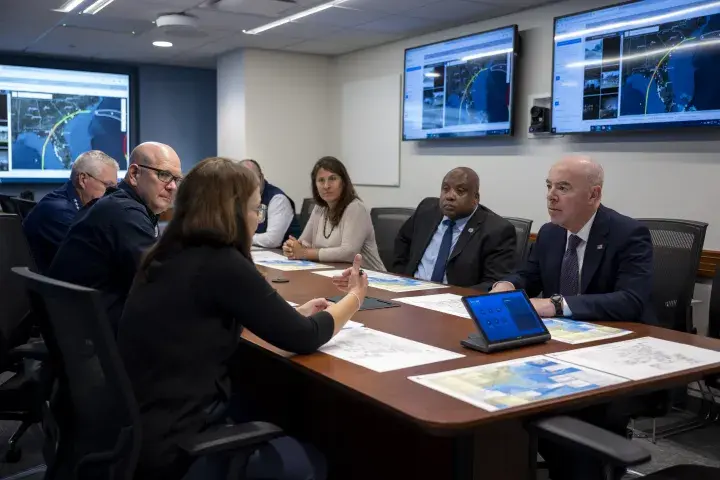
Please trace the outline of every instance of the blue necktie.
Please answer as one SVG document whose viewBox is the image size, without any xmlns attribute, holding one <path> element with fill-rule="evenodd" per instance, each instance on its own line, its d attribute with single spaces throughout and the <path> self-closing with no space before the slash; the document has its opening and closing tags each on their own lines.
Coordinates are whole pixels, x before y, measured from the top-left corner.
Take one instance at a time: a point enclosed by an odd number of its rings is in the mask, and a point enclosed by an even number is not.
<svg viewBox="0 0 720 480">
<path fill-rule="evenodd" d="M 446 265 L 451 252 L 453 232 L 455 221 L 449 219 L 443 221 L 443 224 L 447 226 L 440 246 L 432 274 L 431 281 L 441 283 L 444 281 Z"/>
<path fill-rule="evenodd" d="M 564 296 L 574 296 L 580 294 L 580 282 L 579 261 L 577 253 L 577 247 L 583 240 L 576 235 L 571 234 L 568 243 L 567 249 L 563 258 L 561 270 L 560 289 L 559 293 Z"/>
</svg>

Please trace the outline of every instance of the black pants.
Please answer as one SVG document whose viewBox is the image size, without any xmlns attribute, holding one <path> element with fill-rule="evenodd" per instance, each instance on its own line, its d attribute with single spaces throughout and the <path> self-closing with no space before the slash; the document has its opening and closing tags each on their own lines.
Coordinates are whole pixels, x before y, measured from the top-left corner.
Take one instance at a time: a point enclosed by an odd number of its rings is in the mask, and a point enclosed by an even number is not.
<svg viewBox="0 0 720 480">
<path fill-rule="evenodd" d="M 541 439 L 538 443 L 538 451 L 545 461 L 549 469 L 550 480 L 605 480 L 604 468 L 601 462 L 589 455 L 556 444 L 550 441 Z M 584 421 L 625 437 L 627 428 L 630 418 L 628 411 L 623 402 L 606 404 L 591 407 L 574 412 L 570 415 Z M 618 480 L 625 474 L 625 469 L 620 468 L 615 470 L 613 478 Z"/>
</svg>

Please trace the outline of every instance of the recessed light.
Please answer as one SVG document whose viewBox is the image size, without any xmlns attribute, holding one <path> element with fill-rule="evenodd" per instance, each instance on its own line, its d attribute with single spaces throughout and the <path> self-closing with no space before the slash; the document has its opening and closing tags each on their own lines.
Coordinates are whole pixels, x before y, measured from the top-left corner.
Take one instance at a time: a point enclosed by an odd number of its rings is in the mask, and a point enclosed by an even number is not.
<svg viewBox="0 0 720 480">
<path fill-rule="evenodd" d="M 53 9 L 54 11 L 59 12 L 68 13 L 72 11 L 78 7 L 78 6 L 84 2 L 84 0 L 67 0 L 62 6 L 57 9 Z"/>
<path fill-rule="evenodd" d="M 154 46 L 164 48 L 168 48 L 173 46 L 173 44 L 171 42 L 167 41 L 154 41 L 153 44 Z"/>
<path fill-rule="evenodd" d="M 114 1 L 115 0 L 97 0 L 81 12 L 84 14 L 88 14 L 95 15 Z"/>
<path fill-rule="evenodd" d="M 336 7 L 343 3 L 347 2 L 349 0 L 332 0 L 332 1 L 310 8 L 289 16 L 250 30 L 243 30 L 243 33 L 255 35 L 300 19 L 323 11 L 333 7 Z"/>
</svg>

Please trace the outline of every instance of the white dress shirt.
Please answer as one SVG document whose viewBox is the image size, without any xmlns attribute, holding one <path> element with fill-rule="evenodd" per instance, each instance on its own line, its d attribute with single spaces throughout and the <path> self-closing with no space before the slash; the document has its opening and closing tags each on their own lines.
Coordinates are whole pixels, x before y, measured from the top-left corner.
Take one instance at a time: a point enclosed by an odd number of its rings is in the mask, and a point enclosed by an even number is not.
<svg viewBox="0 0 720 480">
<path fill-rule="evenodd" d="M 277 248 L 281 247 L 285 234 L 288 230 L 294 218 L 295 213 L 292 208 L 290 202 L 286 196 L 278 194 L 271 199 L 267 206 L 267 227 L 266 232 L 253 234 L 253 244 L 265 248 Z"/>
<path fill-rule="evenodd" d="M 582 272 L 585 252 L 591 230 L 596 214 L 595 213 L 588 221 L 575 235 L 579 237 L 581 241 L 576 248 L 578 260 L 578 266 L 579 270 L 578 275 L 578 280 L 581 285 L 582 281 Z M 563 298 L 563 315 L 566 317 L 571 317 L 572 313 L 568 306 L 566 301 Z M 566 251 L 569 244 L 570 236 L 573 234 L 569 231 L 567 231 L 566 242 Z"/>
</svg>

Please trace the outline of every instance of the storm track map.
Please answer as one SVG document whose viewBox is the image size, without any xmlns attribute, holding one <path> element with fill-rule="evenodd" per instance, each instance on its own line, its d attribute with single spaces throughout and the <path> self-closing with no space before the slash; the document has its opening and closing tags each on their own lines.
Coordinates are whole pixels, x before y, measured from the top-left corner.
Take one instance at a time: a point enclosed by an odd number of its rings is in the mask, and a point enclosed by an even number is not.
<svg viewBox="0 0 720 480">
<path fill-rule="evenodd" d="M 622 59 L 622 89 L 620 109 L 620 115 L 647 115 L 676 112 L 687 112 L 720 109 L 720 92 L 717 88 L 717 80 L 720 75 L 720 14 L 675 21 L 659 25 L 655 31 L 627 36 L 623 40 Z"/>
<path fill-rule="evenodd" d="M 479 59 L 456 65 L 450 65 L 446 67 L 446 94 L 445 125 L 450 126 L 483 123 L 509 122 L 509 86 L 507 82 L 508 65 L 506 54 L 492 57 Z"/>
<path fill-rule="evenodd" d="M 101 150 L 118 161 L 122 170 L 126 169 L 126 134 L 121 127 L 121 98 L 81 95 L 54 94 L 49 98 L 29 98 L 21 96 L 12 96 L 11 102 L 13 169 L 70 170 L 75 157 L 88 150 Z"/>
</svg>

